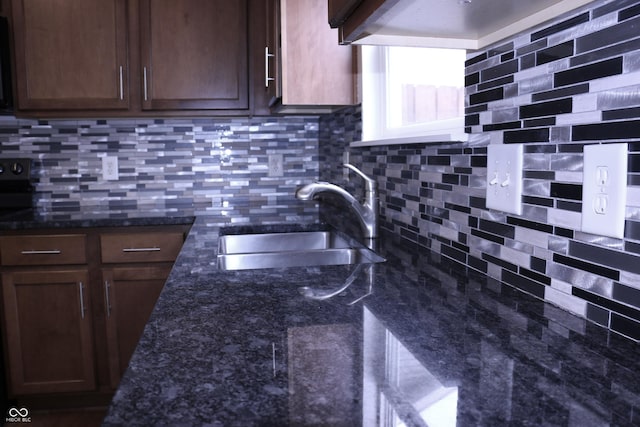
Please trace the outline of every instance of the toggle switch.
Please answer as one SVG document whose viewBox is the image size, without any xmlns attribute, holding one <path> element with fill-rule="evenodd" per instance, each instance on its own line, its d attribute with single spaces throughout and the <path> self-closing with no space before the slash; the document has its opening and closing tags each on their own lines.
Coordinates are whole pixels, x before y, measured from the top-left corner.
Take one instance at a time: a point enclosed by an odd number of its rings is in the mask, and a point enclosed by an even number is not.
<svg viewBox="0 0 640 427">
<path fill-rule="evenodd" d="M 499 181 L 498 177 L 498 173 L 497 170 L 494 174 L 493 178 L 489 183 L 490 186 L 497 185 Z"/>
<path fill-rule="evenodd" d="M 510 174 L 508 173 L 506 173 L 506 179 L 501 183 L 501 187 L 508 187 L 510 184 Z"/>
</svg>

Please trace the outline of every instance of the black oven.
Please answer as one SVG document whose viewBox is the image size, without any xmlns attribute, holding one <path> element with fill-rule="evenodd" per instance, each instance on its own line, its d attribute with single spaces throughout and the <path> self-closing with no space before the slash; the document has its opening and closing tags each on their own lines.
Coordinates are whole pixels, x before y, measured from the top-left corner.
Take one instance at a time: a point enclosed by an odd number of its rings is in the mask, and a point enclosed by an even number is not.
<svg viewBox="0 0 640 427">
<path fill-rule="evenodd" d="M 31 177 L 32 160 L 25 158 L 0 158 L 0 220 L 22 219 L 24 214 L 32 213 L 34 202 L 34 188 Z"/>
</svg>

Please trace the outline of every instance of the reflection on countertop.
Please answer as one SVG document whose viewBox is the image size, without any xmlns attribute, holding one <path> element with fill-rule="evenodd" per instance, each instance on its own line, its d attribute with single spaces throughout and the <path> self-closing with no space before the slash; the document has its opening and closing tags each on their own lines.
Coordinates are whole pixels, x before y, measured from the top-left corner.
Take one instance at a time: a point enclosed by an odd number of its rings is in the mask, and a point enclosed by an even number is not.
<svg viewBox="0 0 640 427">
<path fill-rule="evenodd" d="M 229 425 L 233 426 L 296 425 L 365 425 L 450 426 L 543 425 L 556 426 L 637 425 L 640 400 L 640 373 L 638 344 L 452 262 L 387 236 L 382 237 L 380 251 L 387 261 L 362 270 L 345 290 L 326 300 L 307 299 L 298 289 L 303 286 L 329 290 L 345 282 L 357 266 L 300 267 L 226 272 L 216 268 L 216 251 L 219 228 L 214 218 L 197 217 L 106 416 L 104 425 Z"/>
<path fill-rule="evenodd" d="M 380 241 L 379 251 L 388 261 L 374 264 L 222 272 L 216 266 L 219 217 L 197 217 L 104 421 L 104 425 L 314 425 L 481 426 L 510 425 L 552 426 L 639 425 L 640 373 L 638 344 L 452 262 L 386 235 Z M 0 230 L 141 225 L 190 224 L 195 217 L 157 215 L 143 211 L 135 214 L 99 213 L 52 214 L 25 210 L 0 217 Z M 300 289 L 305 287 L 321 293 L 342 290 L 324 301 L 307 298 Z M 297 228 L 316 229 L 315 224 Z"/>
<path fill-rule="evenodd" d="M 456 427 L 458 396 L 458 387 L 454 384 L 446 386 L 400 342 L 398 338 L 377 319 L 373 313 L 364 306 L 363 326 L 363 425 L 405 426 L 425 424 L 432 427 Z"/>
</svg>

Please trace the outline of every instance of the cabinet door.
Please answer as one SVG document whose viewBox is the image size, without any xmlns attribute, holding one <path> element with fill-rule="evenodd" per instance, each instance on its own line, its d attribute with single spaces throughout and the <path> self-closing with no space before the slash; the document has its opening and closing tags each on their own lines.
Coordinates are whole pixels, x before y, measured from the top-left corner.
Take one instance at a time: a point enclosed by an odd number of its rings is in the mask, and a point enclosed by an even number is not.
<svg viewBox="0 0 640 427">
<path fill-rule="evenodd" d="M 129 104 L 127 72 L 127 39 L 126 0 L 12 0 L 15 47 L 15 56 L 17 76 L 17 107 L 24 110 L 35 109 L 59 110 L 64 109 L 127 109 Z"/>
<path fill-rule="evenodd" d="M 338 44 L 338 32 L 327 25 L 327 0 L 280 0 L 281 14 L 282 105 L 307 105 L 328 106 L 349 105 L 354 103 L 354 80 L 352 50 L 351 46 L 342 46 Z"/>
<path fill-rule="evenodd" d="M 140 22 L 141 61 L 143 77 L 143 109 L 150 110 L 183 109 L 249 109 L 248 34 L 248 0 L 140 0 Z"/>
<path fill-rule="evenodd" d="M 105 295 L 105 310 L 107 317 L 107 344 L 108 348 L 111 385 L 116 387 L 128 364 L 171 269 L 171 266 L 151 266 L 147 267 L 118 267 L 103 269 L 103 288 Z"/>
<path fill-rule="evenodd" d="M 265 27 L 266 44 L 264 54 L 264 87 L 267 94 L 267 101 L 270 102 L 281 95 L 280 79 L 277 77 L 281 75 L 280 66 L 280 9 L 280 0 L 266 0 Z"/>
<path fill-rule="evenodd" d="M 8 363 L 7 367 L 11 394 L 16 395 L 74 391 L 86 391 L 95 389 L 94 357 L 89 288 L 87 284 L 88 272 L 84 270 L 48 271 L 35 271 L 7 272 L 1 275 L 4 301 L 4 316 Z"/>
</svg>

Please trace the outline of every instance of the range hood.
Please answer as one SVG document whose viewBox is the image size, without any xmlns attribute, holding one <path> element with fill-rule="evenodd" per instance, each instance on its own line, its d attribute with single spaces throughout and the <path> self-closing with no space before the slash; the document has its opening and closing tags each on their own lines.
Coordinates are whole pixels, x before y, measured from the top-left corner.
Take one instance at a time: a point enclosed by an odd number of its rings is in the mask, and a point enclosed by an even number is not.
<svg viewBox="0 0 640 427">
<path fill-rule="evenodd" d="M 562 15 L 589 3 L 594 0 L 387 0 L 362 22 L 350 23 L 349 17 L 342 27 L 342 36 L 345 43 L 379 45 L 397 45 L 454 48 L 477 50 Z M 359 8 L 368 1 L 360 1 Z"/>
</svg>

